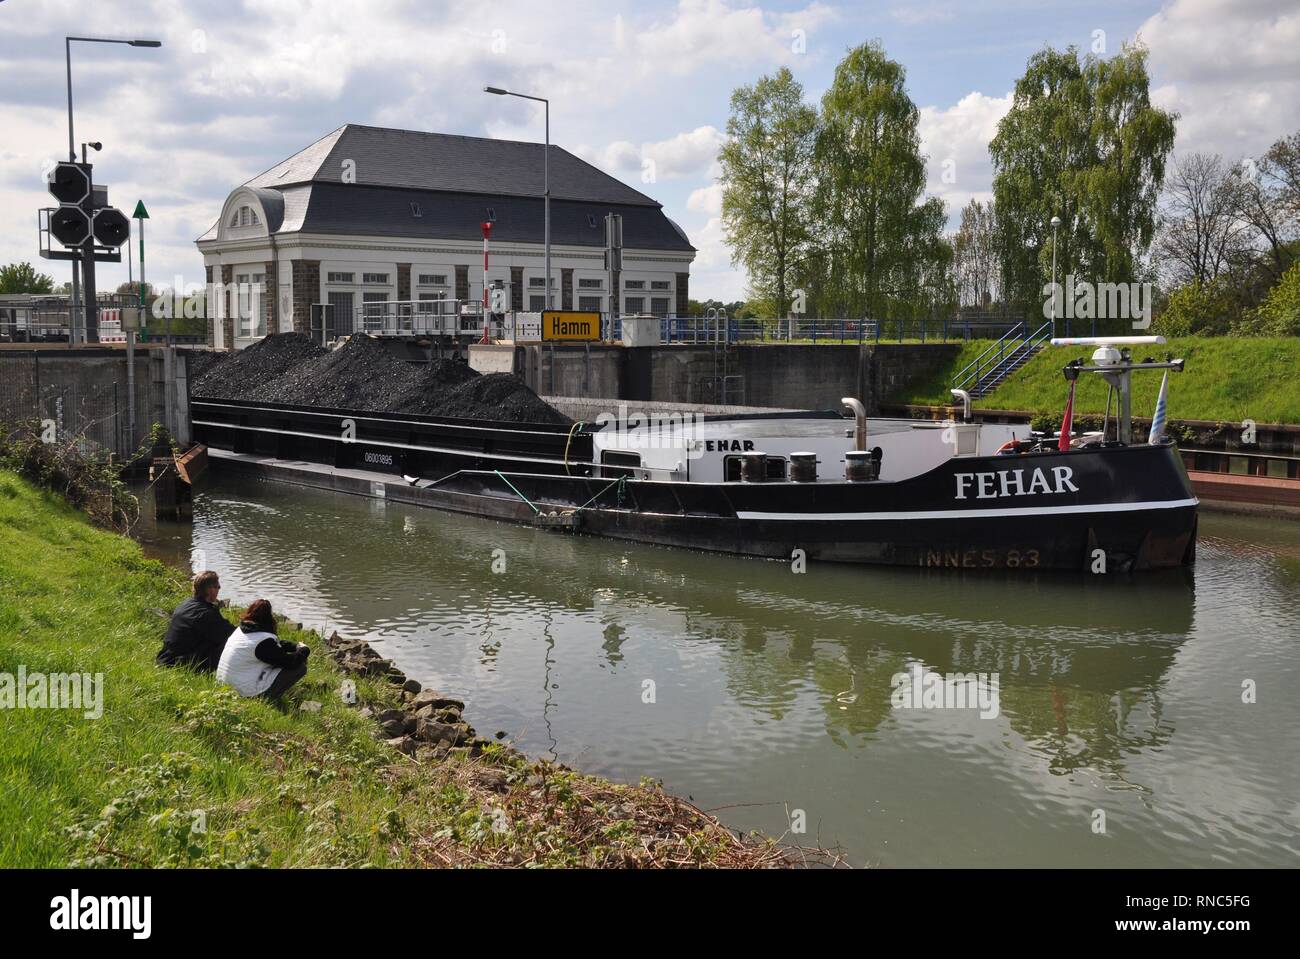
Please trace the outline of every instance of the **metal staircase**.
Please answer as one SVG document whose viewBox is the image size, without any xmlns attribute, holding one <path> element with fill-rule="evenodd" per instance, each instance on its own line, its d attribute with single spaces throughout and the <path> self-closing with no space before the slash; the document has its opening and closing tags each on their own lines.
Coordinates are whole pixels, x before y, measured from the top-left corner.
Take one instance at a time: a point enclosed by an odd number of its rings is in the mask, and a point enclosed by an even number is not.
<svg viewBox="0 0 1300 959">
<path fill-rule="evenodd" d="M 1026 324 L 1022 322 L 1014 326 L 953 377 L 952 388 L 965 390 L 975 399 L 984 397 L 997 388 L 1003 381 L 1026 363 L 1050 340 L 1054 327 L 1050 320 L 1031 332 Z"/>
</svg>

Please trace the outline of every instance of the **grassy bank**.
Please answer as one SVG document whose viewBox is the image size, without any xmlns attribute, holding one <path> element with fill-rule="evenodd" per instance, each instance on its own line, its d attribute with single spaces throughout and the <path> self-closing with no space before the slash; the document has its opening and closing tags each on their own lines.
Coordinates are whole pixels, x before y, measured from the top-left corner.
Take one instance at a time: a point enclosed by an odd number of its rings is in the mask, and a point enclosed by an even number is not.
<svg viewBox="0 0 1300 959">
<path fill-rule="evenodd" d="M 454 753 L 438 761 L 418 762 L 376 739 L 376 724 L 359 710 L 400 707 L 399 690 L 384 679 L 356 677 L 358 703 L 348 706 L 339 693 L 343 679 L 317 634 L 286 628 L 281 635 L 313 646 L 310 672 L 282 705 L 240 699 L 209 677 L 153 665 L 168 611 L 188 593 L 179 573 L 144 557 L 133 541 L 92 527 L 79 512 L 10 473 L 0 472 L 0 674 L 102 673 L 102 717 L 86 718 L 83 709 L 1 708 L 0 725 L 0 867 L 111 866 L 711 865 L 752 866 L 790 863 L 792 854 L 765 842 L 742 841 L 714 820 L 651 784 L 624 786 L 525 759 L 503 747 L 488 746 L 477 759 Z"/>
<path fill-rule="evenodd" d="M 1162 357 L 1166 351 L 1188 360 L 1184 373 L 1171 375 L 1169 414 L 1172 419 L 1240 422 L 1248 417 L 1259 423 L 1300 423 L 1300 389 L 1296 388 L 1295 371 L 1300 368 L 1300 338 L 1187 337 L 1171 339 L 1167 346 L 1135 350 L 1138 360 L 1147 355 Z M 977 407 L 1028 411 L 1035 413 L 1059 413 L 1065 404 L 1066 384 L 1059 370 L 1070 358 L 1089 356 L 1087 348 L 1068 349 L 1046 347 L 992 394 L 976 403 Z M 949 366 L 926 379 L 904 386 L 888 402 L 938 405 L 952 402 L 947 392 L 953 374 L 972 361 L 985 345 L 968 344 Z M 1081 377 L 1075 404 L 1080 413 L 1101 415 L 1105 410 L 1107 391 L 1099 376 Z M 1134 415 L 1151 416 L 1161 378 L 1158 373 L 1134 376 Z"/>
</svg>

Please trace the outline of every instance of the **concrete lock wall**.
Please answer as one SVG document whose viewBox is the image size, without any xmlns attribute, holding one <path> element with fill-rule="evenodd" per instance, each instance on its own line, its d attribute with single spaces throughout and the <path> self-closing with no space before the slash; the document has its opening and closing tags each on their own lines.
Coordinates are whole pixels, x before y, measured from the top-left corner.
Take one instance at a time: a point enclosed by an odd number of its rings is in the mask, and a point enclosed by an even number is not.
<svg viewBox="0 0 1300 959">
<path fill-rule="evenodd" d="M 885 396 L 909 380 L 928 375 L 951 358 L 958 347 L 954 344 L 773 344 L 729 346 L 680 345 L 628 348 L 616 345 L 526 344 L 494 348 L 513 351 L 513 369 L 538 394 L 554 396 L 794 409 L 837 409 L 843 396 L 859 397 L 871 415 L 878 415 Z M 502 370 L 500 354 L 493 356 L 493 370 Z"/>
<path fill-rule="evenodd" d="M 152 423 L 163 423 L 182 446 L 191 440 L 185 353 L 174 348 L 137 349 L 134 364 L 135 417 L 133 435 L 129 423 L 127 355 L 125 349 L 64 349 L 0 350 L 0 417 L 10 421 L 53 421 L 60 441 L 79 438 L 121 457 L 128 455 L 147 437 Z"/>
</svg>

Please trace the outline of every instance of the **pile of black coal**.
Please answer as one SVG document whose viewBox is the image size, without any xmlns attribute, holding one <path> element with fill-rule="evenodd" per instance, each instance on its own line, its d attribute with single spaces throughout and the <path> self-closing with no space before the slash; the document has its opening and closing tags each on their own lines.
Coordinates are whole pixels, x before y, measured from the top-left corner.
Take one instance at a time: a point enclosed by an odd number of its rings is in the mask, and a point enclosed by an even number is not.
<svg viewBox="0 0 1300 959">
<path fill-rule="evenodd" d="M 389 351 L 380 340 L 364 335 L 353 336 L 333 351 L 322 350 L 301 334 L 276 334 L 211 366 L 195 380 L 190 390 L 195 397 L 246 399 L 267 403 L 375 412 L 409 413 L 456 418 L 564 425 L 572 422 L 546 403 L 513 374 L 480 375 L 460 359 L 438 359 L 426 365 L 411 364 Z"/>
<path fill-rule="evenodd" d="M 474 377 L 451 389 L 429 396 L 420 409 L 409 409 L 405 412 L 419 412 L 440 416 L 470 419 L 495 419 L 523 423 L 550 424 L 569 424 L 570 420 L 543 401 L 517 377 L 508 373 L 491 373 Z"/>
<path fill-rule="evenodd" d="M 391 354 L 378 339 L 357 334 L 335 349 L 309 358 L 289 369 L 277 379 L 259 385 L 249 398 L 271 403 L 371 411 L 395 411 L 423 393 L 423 379 L 418 368 Z"/>
<path fill-rule="evenodd" d="M 298 365 L 325 354 L 325 350 L 311 342 L 308 337 L 297 333 L 271 334 L 247 348 L 231 354 L 225 359 L 218 362 L 191 384 L 191 395 L 200 398 L 223 399 L 249 399 L 265 385 L 277 382 Z"/>
<path fill-rule="evenodd" d="M 231 355 L 223 351 L 203 349 L 188 349 L 184 351 L 187 360 L 187 377 L 192 383 L 197 381 L 226 359 Z"/>
</svg>

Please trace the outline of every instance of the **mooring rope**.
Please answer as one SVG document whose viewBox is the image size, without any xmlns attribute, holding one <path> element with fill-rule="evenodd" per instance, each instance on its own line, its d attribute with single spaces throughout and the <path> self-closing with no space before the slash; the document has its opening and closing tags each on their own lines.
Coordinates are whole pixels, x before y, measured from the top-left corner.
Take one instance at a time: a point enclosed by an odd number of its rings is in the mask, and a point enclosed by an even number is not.
<svg viewBox="0 0 1300 959">
<path fill-rule="evenodd" d="M 582 505 L 574 508 L 574 512 L 586 510 L 594 502 L 609 489 L 618 486 L 617 508 L 622 508 L 625 484 L 627 477 L 623 475 L 616 478 L 600 490 Z M 543 515 L 542 511 L 517 489 L 504 474 L 499 471 L 493 471 L 497 476 L 539 516 Z"/>
<path fill-rule="evenodd" d="M 621 507 L 623 498 L 624 486 L 627 477 L 623 475 L 617 478 L 599 491 L 585 503 L 575 509 L 575 511 L 579 511 L 587 509 L 591 503 L 598 499 L 603 493 L 612 487 L 618 484 L 618 506 Z"/>
<path fill-rule="evenodd" d="M 541 510 L 530 501 L 499 471 L 494 471 L 496 475 L 504 481 L 508 487 L 526 503 L 533 510 L 536 515 L 542 515 Z"/>
<path fill-rule="evenodd" d="M 568 458 L 572 439 L 576 430 L 583 426 L 583 421 L 577 421 L 572 426 L 569 432 L 564 453 L 564 464 L 567 475 L 571 475 L 569 468 Z"/>
</svg>

